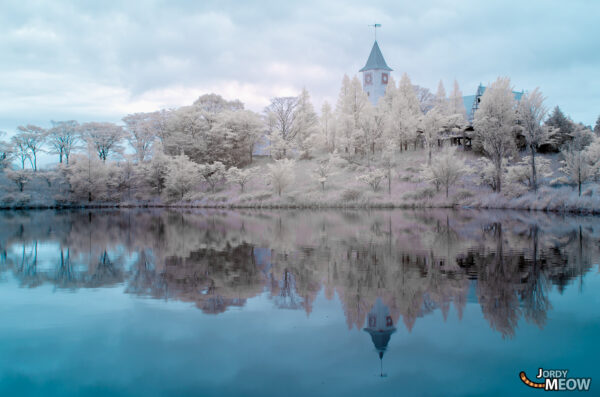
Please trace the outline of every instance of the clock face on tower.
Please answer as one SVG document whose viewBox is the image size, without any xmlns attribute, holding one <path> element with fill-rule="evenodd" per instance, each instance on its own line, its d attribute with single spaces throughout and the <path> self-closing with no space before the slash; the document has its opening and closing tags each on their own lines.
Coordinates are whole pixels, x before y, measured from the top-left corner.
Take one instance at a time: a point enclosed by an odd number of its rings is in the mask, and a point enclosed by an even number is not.
<svg viewBox="0 0 600 397">
<path fill-rule="evenodd" d="M 372 74 L 370 73 L 365 73 L 364 78 L 364 84 L 367 85 L 371 85 L 372 83 Z"/>
<path fill-rule="evenodd" d="M 381 78 L 382 85 L 383 84 L 388 84 L 388 74 L 386 73 L 382 73 Z"/>
</svg>

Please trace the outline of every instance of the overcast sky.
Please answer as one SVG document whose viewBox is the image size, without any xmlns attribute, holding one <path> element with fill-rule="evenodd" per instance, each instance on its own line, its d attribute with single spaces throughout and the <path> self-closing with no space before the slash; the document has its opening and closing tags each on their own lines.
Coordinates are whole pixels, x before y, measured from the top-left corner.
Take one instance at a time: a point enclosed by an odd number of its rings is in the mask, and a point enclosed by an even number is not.
<svg viewBox="0 0 600 397">
<path fill-rule="evenodd" d="M 215 92 L 228 99 L 239 98 L 252 110 L 261 111 L 271 97 L 297 94 L 304 85 L 311 93 L 316 109 L 326 100 L 335 103 L 343 74 L 355 75 L 366 61 L 373 41 L 372 22 L 382 23 L 377 40 L 396 79 L 405 71 L 415 83 L 435 90 L 441 78 L 449 91 L 456 78 L 465 95 L 473 94 L 479 82 L 486 84 L 500 75 L 511 77 L 515 89 L 532 89 L 540 85 L 549 106 L 558 105 L 576 121 L 593 124 L 600 113 L 600 1 L 413 1 L 225 1 L 51 1 L 3 0 L 0 6 L 0 129 L 13 131 L 17 125 L 30 122 L 48 125 L 50 120 L 70 119 L 119 121 L 127 113 L 184 105 L 205 93 Z"/>
</svg>

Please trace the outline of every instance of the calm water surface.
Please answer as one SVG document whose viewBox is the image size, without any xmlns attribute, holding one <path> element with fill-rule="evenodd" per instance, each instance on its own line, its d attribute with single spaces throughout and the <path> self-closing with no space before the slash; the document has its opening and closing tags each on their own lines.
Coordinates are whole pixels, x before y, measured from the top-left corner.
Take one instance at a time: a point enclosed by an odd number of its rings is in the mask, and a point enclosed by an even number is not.
<svg viewBox="0 0 600 397">
<path fill-rule="evenodd" d="M 293 395 L 524 395 L 544 392 L 526 388 L 517 377 L 522 369 L 533 379 L 539 367 L 568 370 L 573 377 L 595 377 L 590 394 L 599 395 L 600 313 L 600 218 L 563 217 L 517 212 L 441 211 L 296 211 L 269 212 L 113 210 L 65 212 L 0 212 L 0 392 L 1 396 L 138 395 Z"/>
</svg>

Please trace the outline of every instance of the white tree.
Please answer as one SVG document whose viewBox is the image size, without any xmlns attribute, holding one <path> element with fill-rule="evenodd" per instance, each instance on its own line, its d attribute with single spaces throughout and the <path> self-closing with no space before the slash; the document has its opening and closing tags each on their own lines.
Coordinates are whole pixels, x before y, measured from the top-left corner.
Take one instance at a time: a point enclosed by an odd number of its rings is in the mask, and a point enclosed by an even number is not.
<svg viewBox="0 0 600 397">
<path fill-rule="evenodd" d="M 423 134 L 424 143 L 427 150 L 428 157 L 427 158 L 427 164 L 431 164 L 433 148 L 437 146 L 440 132 L 446 120 L 443 113 L 444 109 L 436 106 L 424 115 L 421 121 L 421 127 Z"/>
<path fill-rule="evenodd" d="M 354 146 L 356 138 L 361 139 L 364 135 L 361 126 L 361 122 L 365 115 L 365 111 L 370 105 L 367 95 L 363 90 L 360 81 L 356 75 L 351 80 L 345 75 L 343 79 L 341 88 L 336 106 L 336 122 L 337 120 L 336 130 L 338 133 L 336 138 L 347 154 L 353 148 L 355 154 L 359 152 L 360 148 Z"/>
<path fill-rule="evenodd" d="M 55 153 L 59 154 L 59 163 L 62 164 L 64 159 L 68 165 L 71 153 L 76 147 L 79 138 L 78 127 L 79 125 L 77 121 L 73 120 L 68 120 L 66 121 L 51 121 L 53 127 L 48 131 L 49 143 L 53 148 Z"/>
<path fill-rule="evenodd" d="M 21 166 L 21 169 L 25 169 L 25 165 L 26 161 L 30 158 L 30 155 L 26 140 L 21 134 L 18 134 L 11 137 L 11 146 L 14 156 L 18 159 Z"/>
<path fill-rule="evenodd" d="M 334 122 L 334 118 L 331 105 L 326 101 L 323 104 L 321 109 L 320 126 L 325 143 L 330 151 L 335 151 L 335 131 L 333 127 Z"/>
<path fill-rule="evenodd" d="M 470 167 L 465 162 L 463 158 L 456 155 L 456 147 L 445 146 L 429 165 L 426 166 L 423 172 L 424 179 L 432 183 L 437 186 L 442 186 L 445 190 L 446 197 L 448 197 L 450 188 L 464 175 L 470 171 Z"/>
<path fill-rule="evenodd" d="M 515 184 L 519 184 L 528 188 L 529 189 L 533 189 L 534 184 L 538 187 L 540 177 L 550 177 L 552 174 L 551 161 L 542 157 L 536 160 L 536 166 L 532 167 L 532 156 L 524 156 L 520 162 L 508 167 L 506 178 L 508 182 Z"/>
<path fill-rule="evenodd" d="M 325 160 L 319 161 L 316 167 L 313 172 L 313 177 L 321 186 L 323 191 L 325 191 L 325 185 L 328 180 L 332 174 L 332 165 L 329 157 Z"/>
<path fill-rule="evenodd" d="M 382 182 L 386 177 L 386 171 L 381 169 L 374 169 L 369 170 L 365 173 L 358 176 L 356 181 L 362 182 L 367 184 L 371 187 L 374 192 L 378 191 L 380 186 Z"/>
<path fill-rule="evenodd" d="M 460 90 L 458 82 L 455 79 L 453 89 L 450 95 L 449 100 L 449 114 L 453 115 L 457 115 L 459 120 L 466 123 L 466 109 L 464 105 L 463 95 L 461 90 Z"/>
<path fill-rule="evenodd" d="M 121 153 L 123 150 L 121 143 L 125 135 L 122 127 L 113 123 L 105 122 L 89 122 L 81 125 L 80 128 L 81 133 L 84 140 L 91 142 L 101 160 L 105 162 L 111 153 Z"/>
<path fill-rule="evenodd" d="M 226 179 L 230 182 L 238 184 L 242 193 L 244 192 L 246 186 L 251 179 L 257 174 L 257 170 L 254 168 L 239 169 L 236 167 L 232 167 L 227 170 Z"/>
<path fill-rule="evenodd" d="M 588 148 L 582 150 L 574 144 L 572 143 L 565 146 L 561 152 L 563 159 L 561 171 L 565 173 L 569 180 L 578 187 L 579 196 L 581 196 L 581 189 L 583 184 L 593 178 L 596 174 L 600 165 L 600 159 L 598 158 L 596 153 Z"/>
<path fill-rule="evenodd" d="M 405 72 L 401 79 L 397 90 L 390 91 L 390 109 L 388 113 L 388 120 L 387 124 L 388 132 L 387 136 L 396 142 L 401 151 L 407 149 L 408 143 L 412 140 L 416 149 L 418 141 L 417 129 L 419 121 L 422 115 L 421 108 L 409 78 Z"/>
<path fill-rule="evenodd" d="M 146 182 L 151 188 L 155 192 L 160 195 L 165 187 L 167 175 L 168 176 L 170 159 L 163 153 L 162 145 L 159 140 L 157 144 L 153 145 L 152 152 L 152 156 L 149 162 L 144 165 L 144 178 Z"/>
<path fill-rule="evenodd" d="M 182 154 L 175 156 L 169 163 L 167 176 L 165 182 L 165 189 L 171 197 L 183 200 L 185 195 L 191 191 L 198 181 L 198 165 L 190 160 L 183 152 Z"/>
<path fill-rule="evenodd" d="M 297 146 L 300 151 L 302 158 L 310 158 L 310 153 L 316 140 L 315 138 L 319 131 L 319 120 L 310 99 L 310 95 L 304 87 L 303 89 L 298 97 L 294 118 L 295 122 L 293 128 L 296 130 L 294 134 Z"/>
<path fill-rule="evenodd" d="M 108 195 L 107 193 L 108 185 L 108 175 L 105 163 L 94 153 L 95 149 L 91 143 L 88 143 L 86 154 L 73 155 L 72 161 L 65 169 L 66 175 L 69 182 L 71 193 L 74 198 L 87 200 L 89 202 L 106 199 Z"/>
<path fill-rule="evenodd" d="M 21 138 L 29 152 L 29 156 L 28 158 L 31 164 L 31 166 L 34 172 L 37 171 L 37 156 L 45 143 L 47 139 L 48 134 L 46 130 L 40 127 L 34 125 L 18 126 L 17 128 L 19 132 L 18 134 Z"/>
<path fill-rule="evenodd" d="M 516 149 L 513 131 L 516 120 L 516 105 L 509 78 L 499 77 L 496 81 L 489 86 L 482 97 L 480 106 L 474 116 L 474 125 L 476 133 L 476 138 L 482 141 L 484 154 L 491 160 L 495 168 L 496 178 L 495 187 L 497 192 L 501 192 L 503 167 L 503 160 L 510 155 L 514 154 Z"/>
<path fill-rule="evenodd" d="M 14 150 L 12 146 L 9 142 L 0 141 L 0 171 L 10 166 L 10 164 L 14 154 Z M 4 136 L 6 133 L 0 130 L 0 137 Z"/>
<path fill-rule="evenodd" d="M 241 166 L 252 163 L 254 149 L 256 145 L 262 139 L 265 127 L 263 122 L 260 117 L 256 113 L 246 110 L 239 110 L 237 111 L 226 111 L 221 113 L 217 119 L 216 123 L 209 133 L 209 140 L 212 150 L 216 150 L 215 145 L 219 144 L 222 149 L 218 149 L 219 155 L 215 157 L 219 161 L 229 165 Z"/>
<path fill-rule="evenodd" d="M 524 94 L 518 105 L 518 116 L 520 124 L 522 128 L 522 133 L 525 138 L 527 146 L 530 152 L 531 178 L 531 188 L 536 192 L 538 185 L 537 180 L 536 159 L 537 148 L 544 143 L 548 142 L 550 134 L 549 128 L 545 128 L 542 123 L 547 113 L 547 109 L 544 105 L 544 98 L 539 88 L 535 88 L 531 93 Z"/>
<path fill-rule="evenodd" d="M 275 160 L 272 164 L 268 164 L 269 172 L 271 183 L 275 191 L 280 196 L 284 189 L 293 182 L 294 178 L 294 169 L 295 161 L 290 159 L 283 159 L 279 160 Z"/>
<path fill-rule="evenodd" d="M 156 137 L 156 132 L 154 124 L 155 120 L 151 113 L 134 113 L 126 116 L 121 120 L 125 123 L 126 139 L 134 150 L 136 154 L 137 161 L 140 163 L 144 162 L 151 151 L 151 147 Z"/>
<path fill-rule="evenodd" d="M 23 192 L 25 186 L 32 178 L 31 171 L 25 170 L 24 169 L 18 170 L 6 169 L 6 177 L 10 180 L 16 184 L 20 192 Z"/>
<path fill-rule="evenodd" d="M 223 182 L 226 176 L 226 168 L 224 164 L 219 161 L 215 161 L 214 163 L 208 164 L 202 164 L 198 166 L 198 171 L 203 181 L 207 183 L 210 187 L 212 193 L 214 193 L 217 186 Z"/>
</svg>

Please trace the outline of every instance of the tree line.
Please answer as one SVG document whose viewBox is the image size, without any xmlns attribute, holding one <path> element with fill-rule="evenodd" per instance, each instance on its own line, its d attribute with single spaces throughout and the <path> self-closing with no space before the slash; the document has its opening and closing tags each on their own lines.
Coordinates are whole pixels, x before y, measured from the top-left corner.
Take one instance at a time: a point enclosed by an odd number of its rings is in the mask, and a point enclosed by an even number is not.
<svg viewBox="0 0 600 397">
<path fill-rule="evenodd" d="M 21 192 L 38 170 L 38 157 L 42 151 L 57 155 L 58 165 L 42 175 L 48 182 L 62 184 L 69 200 L 106 201 L 164 196 L 171 200 L 184 200 L 200 183 L 213 193 L 226 182 L 237 184 L 242 192 L 250 179 L 256 177 L 267 179 L 278 195 L 291 183 L 292 172 L 298 161 L 322 155 L 314 171 L 315 182 L 324 190 L 337 161 L 362 161 L 369 169 L 356 178 L 377 191 L 386 179 L 390 194 L 396 158 L 406 151 L 420 151 L 423 155 L 422 179 L 447 192 L 464 174 L 477 174 L 481 183 L 501 193 L 503 181 L 516 182 L 536 192 L 541 177 L 550 173 L 549 161 L 538 156 L 538 152 L 561 151 L 566 182 L 578 185 L 579 194 L 584 183 L 597 177 L 600 153 L 600 117 L 594 130 L 567 118 L 557 106 L 549 116 L 542 93 L 538 88 L 516 99 L 509 78 L 499 78 L 486 88 L 471 125 L 467 120 L 462 93 L 457 82 L 448 96 L 441 81 L 435 94 L 413 84 L 405 73 L 397 84 L 391 76 L 385 94 L 374 107 L 364 91 L 358 77 L 344 76 L 335 108 L 326 102 L 317 115 L 306 88 L 297 97 L 275 97 L 261 114 L 247 110 L 239 100 L 228 101 L 215 94 L 202 95 L 192 105 L 146 113 L 129 114 L 122 119 L 122 125 L 106 122 L 52 121 L 49 129 L 33 125 L 20 126 L 10 140 L 0 142 L 0 166 Z M 474 168 L 447 143 L 453 139 L 472 143 L 472 150 L 482 156 Z M 259 175 L 251 166 L 257 147 L 274 159 L 267 175 Z M 526 151 L 526 156 L 517 156 L 519 150 Z"/>
</svg>

